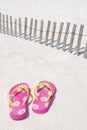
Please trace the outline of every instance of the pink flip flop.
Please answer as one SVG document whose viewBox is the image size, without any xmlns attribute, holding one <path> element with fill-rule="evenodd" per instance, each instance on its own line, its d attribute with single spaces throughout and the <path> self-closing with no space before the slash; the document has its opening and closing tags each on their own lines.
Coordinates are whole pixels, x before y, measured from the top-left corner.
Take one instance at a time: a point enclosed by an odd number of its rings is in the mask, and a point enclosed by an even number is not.
<svg viewBox="0 0 87 130">
<path fill-rule="evenodd" d="M 10 89 L 9 94 L 9 114 L 12 119 L 16 120 L 20 120 L 26 118 L 28 115 L 28 102 L 30 94 L 30 90 L 29 86 L 25 83 L 19 83 L 21 84 L 17 84 Z"/>
<path fill-rule="evenodd" d="M 39 82 L 39 84 L 35 86 L 34 93 L 35 98 L 33 102 L 32 107 L 33 112 L 40 114 L 46 113 L 49 109 L 49 108 L 51 105 L 54 98 L 56 92 L 56 88 L 55 85 L 50 82 L 46 81 L 43 81 Z"/>
</svg>

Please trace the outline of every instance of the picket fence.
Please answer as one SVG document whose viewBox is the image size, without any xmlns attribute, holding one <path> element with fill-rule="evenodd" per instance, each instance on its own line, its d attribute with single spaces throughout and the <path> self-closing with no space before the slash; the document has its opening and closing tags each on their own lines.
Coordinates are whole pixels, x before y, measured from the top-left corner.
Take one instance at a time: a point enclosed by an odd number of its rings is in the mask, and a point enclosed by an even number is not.
<svg viewBox="0 0 87 130">
<path fill-rule="evenodd" d="M 50 21 L 50 20 L 46 22 L 47 21 L 34 19 L 33 18 L 29 19 L 28 17 L 22 18 L 21 17 L 17 18 L 13 18 L 13 16 L 3 15 L 5 14 L 0 13 L 0 33 L 1 33 L 14 36 L 17 37 L 24 38 L 24 39 L 37 42 L 41 44 L 45 44 L 47 47 L 48 45 L 57 49 L 62 49 L 64 51 L 68 51 L 69 53 L 73 53 L 79 56 L 83 54 L 83 57 L 87 59 L 87 43 L 84 39 L 85 38 L 86 40 L 87 35 L 85 34 L 83 34 L 84 29 L 84 25 L 82 23 L 78 28 L 77 24 L 72 24 L 69 22 L 65 23 L 63 22 L 59 23 L 59 27 L 58 24 L 58 23 L 54 21 L 55 22 Z M 82 37 L 83 38 L 83 44 L 82 41 Z M 72 25 L 71 27 L 70 29 L 70 25 Z M 70 31 L 71 29 L 71 33 Z"/>
</svg>

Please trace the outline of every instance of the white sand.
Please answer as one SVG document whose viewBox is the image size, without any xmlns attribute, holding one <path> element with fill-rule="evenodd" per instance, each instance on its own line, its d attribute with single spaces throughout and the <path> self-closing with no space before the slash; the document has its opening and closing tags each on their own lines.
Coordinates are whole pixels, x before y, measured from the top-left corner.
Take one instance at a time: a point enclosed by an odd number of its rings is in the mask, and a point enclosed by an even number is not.
<svg viewBox="0 0 87 130">
<path fill-rule="evenodd" d="M 0 37 L 0 96 L 0 130 L 57 130 L 87 130 L 87 60 L 79 56 L 74 55 L 67 52 L 63 52 L 62 50 L 57 50 L 48 46 L 42 45 L 26 40 L 5 35 L 1 34 Z M 0 0 L 0 11 L 14 16 L 18 16 L 25 17 L 23 16 L 33 17 L 39 19 L 47 19 L 45 20 L 51 19 L 57 21 L 65 21 L 69 20 L 78 24 L 85 24 L 87 27 L 87 14 L 86 16 L 87 9 L 86 4 L 87 6 L 87 0 L 59 0 L 61 1 L 55 0 L 43 0 L 45 1 L 37 0 L 30 0 L 32 1 L 26 0 L 4 0 L 6 1 Z M 47 113 L 42 115 L 39 115 L 32 112 L 31 105 L 29 107 L 29 111 L 30 113 L 28 118 L 21 121 L 14 121 L 9 117 L 8 108 L 8 91 L 13 85 L 17 83 L 24 82 L 28 83 L 31 88 L 33 94 L 34 87 L 40 80 L 47 80 L 52 82 L 57 86 L 57 91 L 55 99 L 52 105 Z"/>
</svg>

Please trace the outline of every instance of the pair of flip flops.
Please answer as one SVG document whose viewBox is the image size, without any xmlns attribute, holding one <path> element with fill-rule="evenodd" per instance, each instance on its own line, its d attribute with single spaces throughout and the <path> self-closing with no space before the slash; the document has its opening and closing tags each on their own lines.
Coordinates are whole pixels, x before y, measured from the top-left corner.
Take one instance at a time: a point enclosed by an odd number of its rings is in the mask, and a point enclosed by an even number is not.
<svg viewBox="0 0 87 130">
<path fill-rule="evenodd" d="M 28 107 L 29 103 L 28 103 L 31 93 L 30 86 L 29 88 L 28 84 L 24 83 L 19 83 L 21 84 L 18 84 L 12 87 L 9 92 L 9 113 L 11 118 L 15 120 L 18 120 L 23 119 L 27 117 L 29 113 Z M 32 108 L 33 112 L 40 114 L 46 113 L 49 109 L 49 108 L 51 105 L 55 95 L 56 89 L 55 85 L 53 83 L 46 81 L 42 81 L 40 82 L 35 86 L 34 91 L 34 99 L 32 104 Z"/>
</svg>

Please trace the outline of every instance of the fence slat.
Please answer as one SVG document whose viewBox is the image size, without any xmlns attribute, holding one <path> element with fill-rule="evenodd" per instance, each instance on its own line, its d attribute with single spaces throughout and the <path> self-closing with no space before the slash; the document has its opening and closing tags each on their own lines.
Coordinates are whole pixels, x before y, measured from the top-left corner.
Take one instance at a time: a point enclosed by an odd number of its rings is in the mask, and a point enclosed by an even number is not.
<svg viewBox="0 0 87 130">
<path fill-rule="evenodd" d="M 13 27 L 12 20 L 12 16 L 10 16 L 10 34 L 13 35 Z"/>
<path fill-rule="evenodd" d="M 31 18 L 30 22 L 29 35 L 29 40 L 33 39 L 32 38 L 32 34 L 33 24 L 33 18 Z"/>
<path fill-rule="evenodd" d="M 27 33 L 27 27 L 28 19 L 29 18 L 25 17 L 24 26 L 24 39 L 26 39 Z"/>
<path fill-rule="evenodd" d="M 17 36 L 17 19 L 14 19 L 14 36 Z"/>
<path fill-rule="evenodd" d="M 8 15 L 6 15 L 6 34 L 9 34 L 9 30 L 8 21 Z"/>
<path fill-rule="evenodd" d="M 70 25 L 70 22 L 67 22 L 65 34 L 63 44 L 62 50 L 65 51 L 66 44 L 68 36 L 69 29 Z"/>
<path fill-rule="evenodd" d="M 1 22 L 2 18 L 2 14 L 0 12 L 0 33 L 2 30 L 2 23 Z"/>
<path fill-rule="evenodd" d="M 34 39 L 36 42 L 36 38 L 37 28 L 37 20 L 35 18 L 34 25 L 34 32 L 33 37 L 34 35 Z"/>
<path fill-rule="evenodd" d="M 49 44 L 48 43 L 49 31 L 50 31 L 51 21 L 48 21 L 46 33 L 45 41 L 45 45 Z"/>
<path fill-rule="evenodd" d="M 81 44 L 82 37 L 84 28 L 84 25 L 80 25 L 79 35 L 78 38 L 76 50 L 76 54 L 79 55 L 79 52 Z"/>
<path fill-rule="evenodd" d="M 45 21 L 41 20 L 40 31 L 39 41 L 40 45 L 42 42 L 42 38 L 43 30 L 44 22 Z"/>
<path fill-rule="evenodd" d="M 21 21 L 21 18 L 18 18 L 19 26 L 19 37 L 21 37 L 22 33 Z"/>
<path fill-rule="evenodd" d="M 61 22 L 59 29 L 57 41 L 56 46 L 57 49 L 59 49 L 59 46 L 61 37 L 64 24 L 65 23 Z"/>
<path fill-rule="evenodd" d="M 51 41 L 51 47 L 53 47 L 53 44 L 55 35 L 56 25 L 58 23 L 54 22 L 53 25 L 52 35 L 51 38 L 52 36 Z"/>
<path fill-rule="evenodd" d="M 75 36 L 76 29 L 77 25 L 75 24 L 74 23 L 71 36 L 69 48 L 69 52 L 71 53 L 72 52 L 72 48 Z"/>
<path fill-rule="evenodd" d="M 84 59 L 85 57 L 87 60 L 87 41 L 86 44 L 84 55 Z"/>
<path fill-rule="evenodd" d="M 2 16 L 3 20 L 3 33 L 5 33 L 5 16 L 4 15 Z"/>
</svg>

